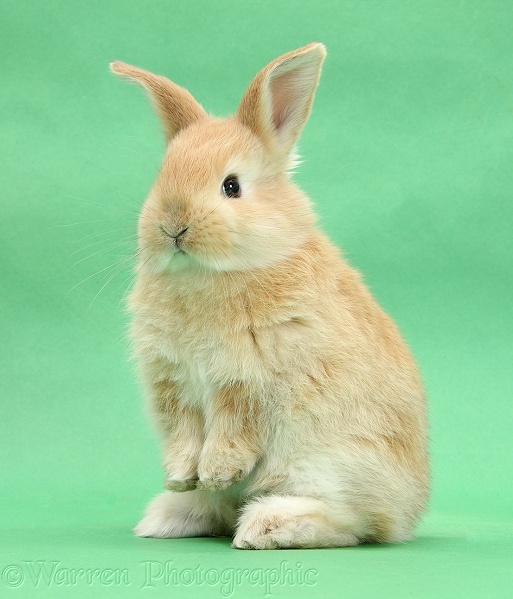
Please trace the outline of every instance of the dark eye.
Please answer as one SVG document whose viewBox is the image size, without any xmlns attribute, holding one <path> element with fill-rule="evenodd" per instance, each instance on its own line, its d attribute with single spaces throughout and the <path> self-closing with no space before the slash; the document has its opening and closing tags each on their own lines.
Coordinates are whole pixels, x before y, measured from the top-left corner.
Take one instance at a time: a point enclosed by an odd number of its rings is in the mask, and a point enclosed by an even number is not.
<svg viewBox="0 0 513 599">
<path fill-rule="evenodd" d="M 239 182 L 236 176 L 230 174 L 223 182 L 222 187 L 222 191 L 224 195 L 230 198 L 239 198 L 241 195 L 241 190 Z"/>
</svg>

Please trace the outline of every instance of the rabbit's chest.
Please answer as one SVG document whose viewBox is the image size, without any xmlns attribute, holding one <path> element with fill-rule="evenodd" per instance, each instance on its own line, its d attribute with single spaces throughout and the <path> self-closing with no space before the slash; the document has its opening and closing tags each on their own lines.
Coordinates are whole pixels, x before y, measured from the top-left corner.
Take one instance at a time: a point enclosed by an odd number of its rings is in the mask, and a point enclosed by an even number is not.
<svg viewBox="0 0 513 599">
<path fill-rule="evenodd" d="M 143 365 L 159 364 L 159 377 L 169 379 L 179 384 L 188 403 L 205 405 L 223 386 L 232 385 L 235 381 L 258 388 L 273 383 L 273 379 L 293 371 L 299 363 L 306 368 L 313 334 L 301 321 L 285 313 L 271 316 L 256 309 L 256 304 L 235 294 L 229 296 L 221 291 L 209 295 L 210 287 L 185 294 L 172 288 L 163 289 L 141 285 L 133 294 L 131 304 L 134 310 L 133 333 L 136 353 Z"/>
<path fill-rule="evenodd" d="M 166 314 L 136 315 L 133 325 L 136 352 L 143 365 L 159 363 L 159 376 L 178 383 L 182 391 L 181 397 L 186 403 L 205 409 L 214 394 L 225 385 L 235 380 L 243 380 L 252 374 L 251 358 L 246 337 L 247 333 L 222 328 L 220 324 L 213 326 L 213 317 L 202 319 L 200 314 L 190 320 L 175 313 Z"/>
</svg>

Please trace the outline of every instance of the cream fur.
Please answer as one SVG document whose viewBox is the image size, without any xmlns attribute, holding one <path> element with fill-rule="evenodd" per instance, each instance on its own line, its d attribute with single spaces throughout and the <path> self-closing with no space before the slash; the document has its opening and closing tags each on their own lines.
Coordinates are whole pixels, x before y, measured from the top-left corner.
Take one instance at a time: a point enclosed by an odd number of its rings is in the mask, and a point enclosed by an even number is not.
<svg viewBox="0 0 513 599">
<path fill-rule="evenodd" d="M 160 173 L 143 208 L 139 224 L 140 264 L 129 307 L 133 313 L 132 337 L 150 410 L 162 435 L 166 491 L 153 500 L 135 531 L 140 536 L 171 537 L 232 534 L 236 548 L 319 547 L 353 545 L 364 541 L 387 542 L 408 540 L 428 498 L 428 467 L 424 395 L 417 368 L 394 323 L 380 308 L 359 277 L 317 228 L 309 199 L 293 184 L 287 171 L 293 157 L 293 148 L 308 117 L 325 53 L 322 44 L 312 44 L 274 60 L 254 78 L 235 116 L 221 121 L 206 115 L 185 90 L 141 70 L 116 62 L 113 70 L 143 84 L 159 109 L 169 142 Z M 243 192 L 241 198 L 224 198 L 220 189 L 226 176 L 237 175 Z"/>
</svg>

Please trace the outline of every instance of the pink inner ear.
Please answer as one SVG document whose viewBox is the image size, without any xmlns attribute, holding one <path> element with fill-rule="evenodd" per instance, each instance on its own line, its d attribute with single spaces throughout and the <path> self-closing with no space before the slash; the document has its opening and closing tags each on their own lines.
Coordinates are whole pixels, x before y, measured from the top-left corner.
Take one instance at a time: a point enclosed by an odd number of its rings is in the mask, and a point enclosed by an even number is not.
<svg viewBox="0 0 513 599">
<path fill-rule="evenodd" d="M 325 54 L 324 47 L 320 44 L 313 44 L 277 58 L 258 73 L 251 83 L 242 99 L 237 115 L 242 123 L 247 126 L 272 149 L 288 155 L 297 141 L 309 115 Z"/>
<path fill-rule="evenodd" d="M 271 77 L 270 84 L 270 90 L 272 98 L 272 121 L 275 128 L 278 132 L 290 118 L 298 107 L 298 74 L 297 70 L 293 69 L 285 73 Z"/>
</svg>

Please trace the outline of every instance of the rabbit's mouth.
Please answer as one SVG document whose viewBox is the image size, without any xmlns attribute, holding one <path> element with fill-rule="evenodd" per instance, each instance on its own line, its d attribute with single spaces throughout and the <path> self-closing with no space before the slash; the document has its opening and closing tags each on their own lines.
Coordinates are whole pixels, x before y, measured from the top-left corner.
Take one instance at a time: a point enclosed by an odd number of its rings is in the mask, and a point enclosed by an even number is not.
<svg viewBox="0 0 513 599">
<path fill-rule="evenodd" d="M 178 238 L 173 244 L 173 253 L 176 254 L 186 256 L 190 256 L 191 254 L 184 246 L 184 242 Z"/>
<path fill-rule="evenodd" d="M 182 244 L 183 243 L 177 243 L 173 245 L 172 251 L 172 255 L 171 260 L 176 262 L 176 258 L 180 260 L 184 258 L 190 259 L 192 257 L 191 253 L 184 248 Z"/>
</svg>

